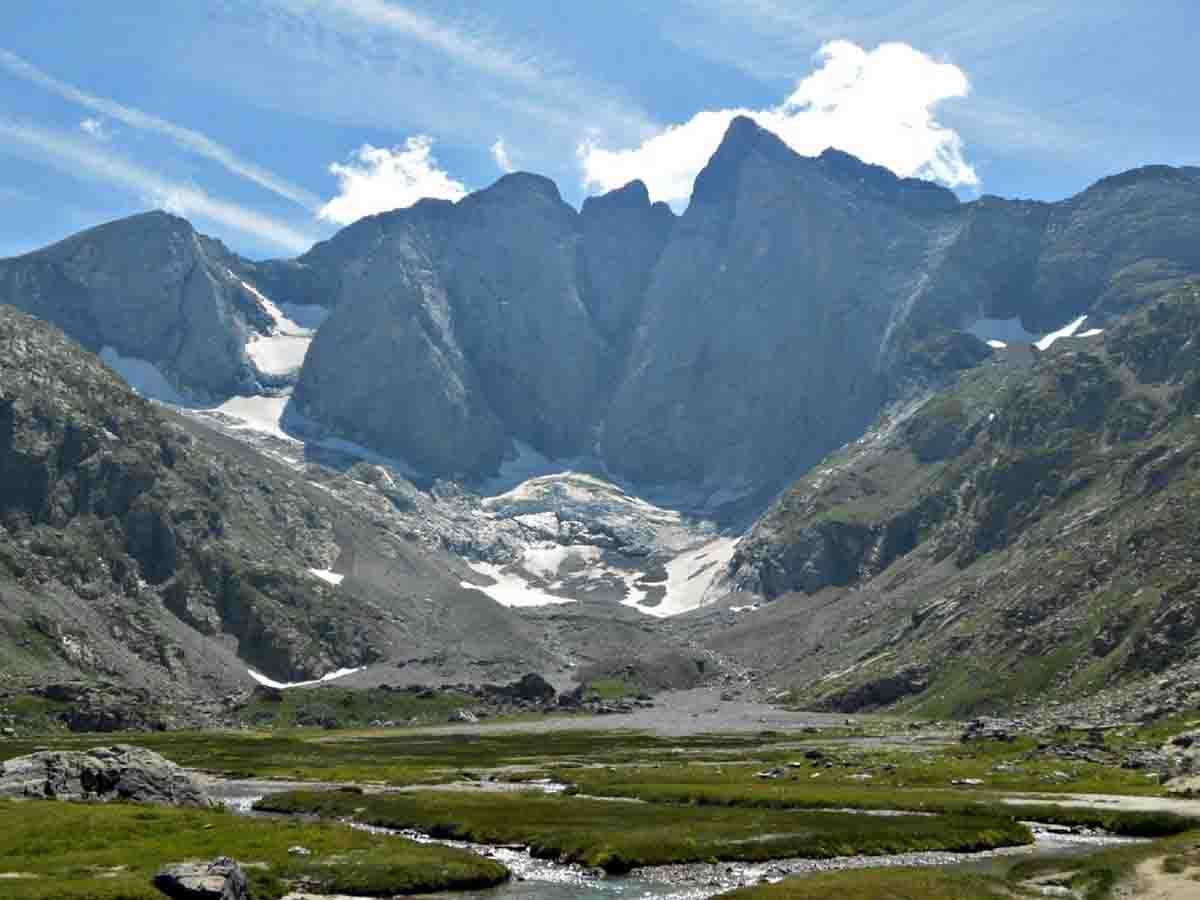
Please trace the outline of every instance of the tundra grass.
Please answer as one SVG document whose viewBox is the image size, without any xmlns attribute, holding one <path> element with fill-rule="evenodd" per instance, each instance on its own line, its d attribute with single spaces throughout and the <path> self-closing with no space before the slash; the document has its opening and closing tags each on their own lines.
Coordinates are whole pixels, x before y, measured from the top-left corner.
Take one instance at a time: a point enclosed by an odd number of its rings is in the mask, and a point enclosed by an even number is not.
<svg viewBox="0 0 1200 900">
<path fill-rule="evenodd" d="M 442 734 L 421 734 L 394 730 L 348 733 L 300 729 L 274 732 L 220 731 L 124 735 L 54 735 L 32 740 L 10 740 L 0 743 L 0 760 L 29 753 L 36 747 L 55 749 L 83 749 L 123 742 L 145 746 L 182 765 L 233 776 L 326 781 L 360 781 L 398 785 L 442 782 L 463 772 L 507 768 L 523 769 L 539 774 L 549 766 L 578 766 L 596 762 L 627 764 L 655 759 L 755 757 L 778 738 L 753 735 L 692 737 L 671 740 L 629 731 L 562 731 L 549 736 L 537 733 L 448 731 Z"/>
<path fill-rule="evenodd" d="M 776 883 L 740 889 L 720 896 L 724 900 L 827 900 L 835 897 L 839 900 L 996 900 L 1013 896 L 1001 882 L 986 877 L 927 869 L 900 868 L 833 873 L 793 878 Z"/>
<path fill-rule="evenodd" d="M 420 844 L 397 837 L 367 834 L 341 825 L 251 819 L 216 810 L 198 810 L 118 804 L 82 804 L 47 801 L 0 801 L 0 894 L 12 900 L 162 900 L 150 881 L 163 865 L 189 860 L 208 860 L 224 855 L 235 857 L 246 869 L 255 900 L 275 900 L 287 893 L 287 885 L 301 880 L 318 893 L 388 896 L 448 889 L 476 889 L 499 884 L 509 876 L 503 865 L 462 850 Z M 299 845 L 311 850 L 311 856 L 291 856 L 287 849 Z"/>
<path fill-rule="evenodd" d="M 359 795 L 325 791 L 278 794 L 260 800 L 258 808 L 272 812 L 354 818 L 365 823 L 396 829 L 413 828 L 435 836 L 492 844 L 519 843 L 530 847 L 535 856 L 597 867 L 616 873 L 650 865 L 707 861 L 756 861 L 794 857 L 823 858 L 858 854 L 875 855 L 937 850 L 970 852 L 1031 843 L 1030 831 L 1012 818 L 986 814 L 870 816 L 843 811 L 806 811 L 724 807 L 694 807 L 555 796 L 529 792 L 513 794 L 418 793 Z"/>
<path fill-rule="evenodd" d="M 381 688 L 353 690 L 331 686 L 320 686 L 308 689 L 280 691 L 276 700 L 266 692 L 257 692 L 236 714 L 240 720 L 254 727 L 287 728 L 302 726 L 329 728 L 365 727 L 374 721 L 390 721 L 403 724 L 424 724 L 445 723 L 453 712 L 462 708 L 470 708 L 475 702 L 473 697 L 453 692 L 423 692 L 407 690 L 385 690 Z"/>
<path fill-rule="evenodd" d="M 1099 828 L 1122 836 L 1155 837 L 1177 834 L 1200 825 L 1198 820 L 1167 813 L 1076 808 L 1054 805 L 1051 793 L 1044 804 L 1007 806 L 1000 802 L 1003 794 L 984 789 L 912 786 L 881 779 L 880 783 L 830 779 L 811 779 L 812 769 L 787 769 L 781 778 L 756 779 L 756 768 L 739 765 L 676 765 L 614 768 L 610 767 L 554 772 L 552 776 L 570 782 L 569 792 L 591 796 L 628 798 L 655 804 L 775 809 L 779 810 L 822 809 L 896 810 L 958 814 L 984 812 L 1006 818 Z M 831 770 L 818 768 L 814 772 L 824 775 Z"/>
</svg>

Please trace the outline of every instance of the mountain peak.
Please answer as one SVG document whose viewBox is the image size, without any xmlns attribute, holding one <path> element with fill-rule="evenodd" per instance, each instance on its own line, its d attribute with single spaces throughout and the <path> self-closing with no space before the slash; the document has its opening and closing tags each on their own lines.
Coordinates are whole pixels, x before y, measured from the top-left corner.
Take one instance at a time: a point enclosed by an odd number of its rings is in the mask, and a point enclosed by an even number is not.
<svg viewBox="0 0 1200 900">
<path fill-rule="evenodd" d="M 623 186 L 612 190 L 604 194 L 587 197 L 584 201 L 582 209 L 583 213 L 622 209 L 640 209 L 649 207 L 651 203 L 648 189 L 644 182 L 639 179 L 635 179 Z"/>
<path fill-rule="evenodd" d="M 474 197 L 497 197 L 512 198 L 528 196 L 540 197 L 555 203 L 562 203 L 561 195 L 555 182 L 551 178 L 528 172 L 520 171 L 505 174 L 492 185 L 471 195 L 467 199 Z"/>
<path fill-rule="evenodd" d="M 752 155 L 758 154 L 785 164 L 799 160 L 799 156 L 778 137 L 747 116 L 738 115 L 732 119 L 716 151 L 696 178 L 693 190 L 693 202 L 715 202 L 725 195 L 736 181 L 738 171 L 745 160 Z"/>
</svg>

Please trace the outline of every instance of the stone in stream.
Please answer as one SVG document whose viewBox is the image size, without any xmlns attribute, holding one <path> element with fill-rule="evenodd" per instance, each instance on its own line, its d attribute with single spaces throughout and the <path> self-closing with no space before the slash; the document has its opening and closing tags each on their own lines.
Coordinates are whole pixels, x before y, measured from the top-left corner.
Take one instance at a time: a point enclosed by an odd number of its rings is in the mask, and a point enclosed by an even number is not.
<svg viewBox="0 0 1200 900">
<path fill-rule="evenodd" d="M 127 745 L 116 745 L 81 751 L 61 751 L 45 750 L 0 763 L 0 797 L 36 799 L 122 801 L 204 807 L 211 805 L 211 801 L 197 781 L 175 763 L 148 749 Z"/>
<path fill-rule="evenodd" d="M 208 863 L 182 863 L 168 866 L 162 869 L 154 880 L 155 887 L 174 900 L 248 900 L 249 894 L 248 883 L 245 873 L 236 861 L 227 857 L 220 857 Z"/>
</svg>

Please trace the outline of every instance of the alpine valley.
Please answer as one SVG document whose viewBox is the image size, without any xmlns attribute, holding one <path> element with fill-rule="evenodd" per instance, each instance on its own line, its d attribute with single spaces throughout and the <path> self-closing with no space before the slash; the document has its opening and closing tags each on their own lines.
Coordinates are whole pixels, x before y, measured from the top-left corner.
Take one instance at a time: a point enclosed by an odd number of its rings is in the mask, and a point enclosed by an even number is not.
<svg viewBox="0 0 1200 900">
<path fill-rule="evenodd" d="M 635 182 L 571 208 L 547 178 L 516 172 L 457 202 L 434 200 L 357 221 L 295 259 L 250 261 L 163 211 L 107 223 L 0 264 L 0 601 L 0 699 L 32 715 L 69 707 L 69 727 L 81 731 L 229 723 L 251 690 L 325 680 L 346 688 L 500 684 L 534 672 L 557 692 L 617 683 L 640 695 L 711 681 L 840 713 L 892 708 L 938 718 L 993 712 L 1058 715 L 1100 724 L 1195 707 L 1200 685 L 1200 169 L 1152 166 L 1114 175 L 1059 203 L 958 196 L 833 150 L 805 158 L 747 118 L 737 118 L 699 177 L 680 216 Z"/>
</svg>

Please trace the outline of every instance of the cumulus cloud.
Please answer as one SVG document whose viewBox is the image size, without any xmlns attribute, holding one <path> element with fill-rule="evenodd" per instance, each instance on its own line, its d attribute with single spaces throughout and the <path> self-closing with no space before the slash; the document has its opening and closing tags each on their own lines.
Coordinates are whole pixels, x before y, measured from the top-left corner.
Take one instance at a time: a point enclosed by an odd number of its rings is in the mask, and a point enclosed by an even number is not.
<svg viewBox="0 0 1200 900">
<path fill-rule="evenodd" d="M 108 141 L 111 136 L 107 126 L 102 120 L 95 118 L 85 118 L 79 124 L 80 129 L 94 138 L 103 141 Z"/>
<path fill-rule="evenodd" d="M 498 138 L 492 145 L 490 149 L 494 160 L 498 168 L 505 173 L 512 173 L 515 169 L 507 152 L 507 148 L 503 138 Z"/>
<path fill-rule="evenodd" d="M 779 106 L 760 110 L 732 109 L 700 112 L 685 123 L 671 126 L 634 148 L 611 150 L 586 141 L 578 150 L 586 185 L 608 191 L 641 177 L 655 200 L 678 201 L 688 198 L 695 177 L 716 149 L 730 121 L 737 115 L 748 115 L 800 153 L 813 156 L 832 146 L 875 164 L 885 165 L 899 175 L 928 178 L 952 187 L 979 185 L 978 177 L 967 160 L 960 135 L 937 121 L 933 112 L 941 101 L 968 95 L 969 81 L 960 68 L 934 59 L 903 43 L 885 43 L 869 51 L 846 40 L 826 43 L 816 55 L 816 67 Z"/>
<path fill-rule="evenodd" d="M 215 162 L 234 174 L 247 179 L 276 194 L 314 211 L 320 204 L 319 198 L 304 189 L 257 165 L 241 158 L 233 151 L 202 133 L 110 99 L 90 94 L 47 73 L 10 51 L 0 49 L 0 65 L 12 74 L 76 104 L 109 117 L 130 127 L 163 135 L 184 149 Z M 80 127 L 95 137 L 101 137 L 102 122 L 94 118 L 84 119 Z"/>
<path fill-rule="evenodd" d="M 72 176 L 89 176 L 135 192 L 148 202 L 181 215 L 201 217 L 295 252 L 302 252 L 312 245 L 311 238 L 286 224 L 237 204 L 213 197 L 197 187 L 172 180 L 125 158 L 99 149 L 93 141 L 83 142 L 73 137 L 32 126 L 0 119 L 0 138 L 11 145 L 24 146 L 34 159 L 47 161 Z"/>
<path fill-rule="evenodd" d="M 403 147 L 379 148 L 365 144 L 352 154 L 348 162 L 331 164 L 328 169 L 339 181 L 339 194 L 321 207 L 319 217 L 324 220 L 346 225 L 365 216 L 413 205 L 422 198 L 437 198 L 455 201 L 467 194 L 465 186 L 441 169 L 432 153 L 433 140 L 427 134 L 408 138 Z"/>
</svg>

